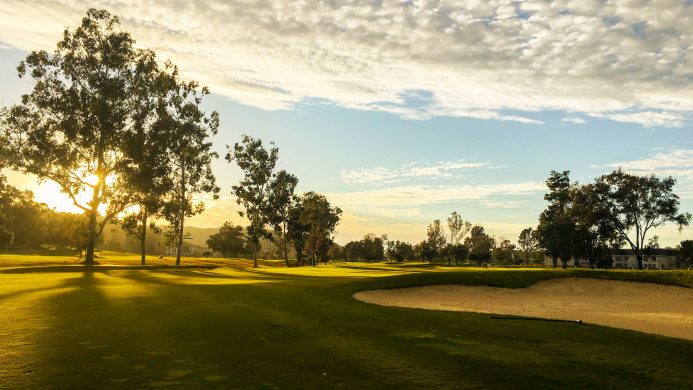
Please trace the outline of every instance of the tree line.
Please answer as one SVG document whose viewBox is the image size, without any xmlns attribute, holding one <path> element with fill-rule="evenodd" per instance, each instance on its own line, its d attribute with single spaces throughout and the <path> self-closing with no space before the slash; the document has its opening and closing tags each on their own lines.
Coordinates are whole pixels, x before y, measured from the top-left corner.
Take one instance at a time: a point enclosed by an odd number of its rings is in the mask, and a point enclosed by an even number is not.
<svg viewBox="0 0 693 390">
<path fill-rule="evenodd" d="M 540 214 L 536 234 L 539 244 L 553 260 L 554 268 L 559 260 L 564 269 L 570 259 L 579 259 L 586 260 L 591 268 L 599 265 L 599 260 L 608 256 L 610 248 L 630 247 L 636 257 L 639 270 L 643 268 L 643 260 L 651 248 L 658 247 L 656 235 L 648 239 L 648 232 L 667 223 L 674 223 L 680 229 L 690 224 L 691 214 L 679 211 L 680 204 L 679 197 L 673 191 L 676 180 L 671 177 L 641 176 L 629 174 L 619 169 L 595 179 L 592 183 L 582 184 L 577 182 L 571 183 L 568 171 L 552 171 L 546 182 L 549 191 L 544 198 L 548 203 L 547 208 Z"/>
<path fill-rule="evenodd" d="M 492 260 L 503 265 L 524 261 L 528 266 L 531 261 L 541 261 L 544 255 L 550 256 L 555 268 L 559 261 L 564 269 L 570 260 L 585 260 L 590 268 L 607 268 L 611 266 L 611 253 L 625 246 L 629 247 L 636 257 L 639 269 L 643 269 L 643 259 L 653 254 L 659 247 L 657 236 L 647 237 L 652 230 L 667 223 L 675 223 L 680 229 L 690 224 L 691 214 L 679 211 L 680 205 L 679 197 L 674 192 L 675 179 L 671 177 L 642 176 L 629 174 L 619 169 L 595 179 L 593 183 L 583 184 L 570 181 L 569 171 L 552 171 L 546 182 L 549 191 L 544 198 L 549 204 L 540 215 L 538 226 L 523 229 L 514 245 L 510 240 L 489 235 L 481 225 L 474 225 L 453 211 L 444 223 L 438 218 L 428 225 L 426 239 L 415 245 L 398 241 L 388 241 L 387 236 L 367 235 L 361 240 L 348 242 L 343 249 L 343 258 L 348 261 L 419 260 L 434 262 L 456 263 L 474 261 L 479 265 Z M 683 261 L 693 265 L 693 240 L 683 240 L 679 246 L 678 257 Z"/>
</svg>

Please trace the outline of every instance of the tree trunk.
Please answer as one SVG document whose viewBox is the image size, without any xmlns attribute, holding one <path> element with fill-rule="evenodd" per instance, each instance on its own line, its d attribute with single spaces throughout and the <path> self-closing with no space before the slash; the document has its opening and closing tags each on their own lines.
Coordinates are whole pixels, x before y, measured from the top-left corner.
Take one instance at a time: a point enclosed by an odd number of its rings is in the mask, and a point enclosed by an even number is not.
<svg viewBox="0 0 693 390">
<path fill-rule="evenodd" d="M 288 254 L 288 243 L 286 237 L 286 225 L 287 224 L 283 223 L 282 228 L 282 240 L 284 255 L 285 264 L 288 268 L 289 265 Z"/>
<path fill-rule="evenodd" d="M 253 267 L 256 268 L 258 267 L 257 258 L 257 244 L 255 243 L 253 243 Z"/>
<path fill-rule="evenodd" d="M 140 238 L 141 252 L 141 265 L 146 265 L 146 245 L 147 223 L 148 217 L 147 213 L 146 206 L 143 206 L 142 219 L 142 230 Z"/>
<path fill-rule="evenodd" d="M 180 217 L 179 215 L 178 239 L 176 254 L 176 266 L 179 266 L 181 261 L 181 255 L 184 231 L 185 206 L 186 197 L 185 170 L 184 165 L 181 169 L 181 196 L 180 200 L 181 204 Z"/>
<path fill-rule="evenodd" d="M 303 265 L 303 258 L 302 247 L 299 246 L 295 246 L 297 262 L 298 265 Z"/>
<path fill-rule="evenodd" d="M 638 265 L 638 269 L 641 270 L 643 270 L 644 269 L 643 264 L 643 256 L 640 251 L 637 251 L 636 253 L 636 257 Z"/>
<path fill-rule="evenodd" d="M 176 256 L 176 266 L 179 266 L 181 262 L 182 247 L 183 241 L 183 231 L 184 225 L 183 220 L 184 216 L 181 216 L 177 234 Z"/>
<path fill-rule="evenodd" d="M 96 215 L 97 211 L 94 210 L 94 207 L 92 207 L 92 211 L 89 218 L 88 233 L 84 265 L 92 265 L 95 263 L 94 258 L 94 254 L 96 234 Z"/>
</svg>

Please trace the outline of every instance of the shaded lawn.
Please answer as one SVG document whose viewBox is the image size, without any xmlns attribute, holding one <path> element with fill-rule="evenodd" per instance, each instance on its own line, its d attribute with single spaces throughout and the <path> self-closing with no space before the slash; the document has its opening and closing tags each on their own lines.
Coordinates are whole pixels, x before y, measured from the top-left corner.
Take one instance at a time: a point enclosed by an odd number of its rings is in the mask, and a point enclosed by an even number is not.
<svg viewBox="0 0 693 390">
<path fill-rule="evenodd" d="M 692 272 L 635 272 L 457 269 L 442 267 L 350 264 L 311 268 L 140 270 L 106 270 L 95 272 L 0 274 L 0 387 L 110 387 L 179 386 L 201 388 L 389 388 L 637 388 L 650 387 L 693 388 L 693 342 L 591 325 L 521 321 L 497 321 L 486 315 L 381 307 L 356 301 L 350 296 L 354 291 L 443 283 L 476 284 L 520 288 L 550 277 L 584 276 L 646 281 L 651 280 L 693 287 Z"/>
<path fill-rule="evenodd" d="M 77 265 L 80 261 L 78 256 L 68 251 L 40 250 L 32 250 L 30 251 L 10 251 L 0 252 L 0 267 L 26 267 L 68 265 Z M 109 265 L 132 266 L 139 266 L 141 261 L 140 255 L 122 252 L 104 251 L 98 250 L 96 254 L 95 261 L 100 264 Z M 233 266 L 239 268 L 248 268 L 253 264 L 244 259 L 234 258 L 211 258 L 182 256 L 181 265 L 208 265 L 220 267 L 225 266 Z M 154 266 L 175 266 L 175 256 L 168 255 L 161 257 L 153 255 L 147 255 L 146 260 L 147 265 Z M 260 264 L 266 266 L 284 266 L 284 262 L 280 260 L 260 260 Z"/>
</svg>

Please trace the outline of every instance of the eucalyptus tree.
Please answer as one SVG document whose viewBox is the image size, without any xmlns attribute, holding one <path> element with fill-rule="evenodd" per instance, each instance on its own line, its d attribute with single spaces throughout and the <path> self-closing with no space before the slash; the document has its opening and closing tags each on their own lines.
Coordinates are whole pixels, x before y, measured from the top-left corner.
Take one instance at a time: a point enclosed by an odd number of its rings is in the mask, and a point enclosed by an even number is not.
<svg viewBox="0 0 693 390">
<path fill-rule="evenodd" d="M 539 240 L 538 235 L 536 230 L 531 227 L 529 227 L 522 230 L 518 238 L 518 245 L 523 253 L 525 257 L 526 263 L 528 265 L 533 253 L 539 248 Z"/>
<path fill-rule="evenodd" d="M 269 221 L 278 237 L 286 265 L 289 266 L 288 253 L 288 239 L 287 235 L 291 205 L 295 190 L 298 183 L 297 177 L 282 169 L 273 176 L 268 186 L 269 194 L 266 211 Z"/>
<path fill-rule="evenodd" d="M 304 200 L 302 196 L 298 196 L 294 195 L 291 200 L 287 215 L 287 229 L 286 238 L 292 243 L 296 253 L 296 259 L 297 265 L 304 265 L 305 261 L 303 256 L 306 243 L 310 230 L 310 226 L 307 220 L 303 217 L 305 209 Z M 345 247 L 346 256 L 349 257 L 349 248 Z"/>
<path fill-rule="evenodd" d="M 173 177 L 169 138 L 172 134 L 171 130 L 174 129 L 169 111 L 178 95 L 179 85 L 175 68 L 169 61 L 162 70 L 157 67 L 145 75 L 148 77 L 138 77 L 134 93 L 138 93 L 142 108 L 135 117 L 135 124 L 125 140 L 128 159 L 124 172 L 120 179 L 120 185 L 126 188 L 134 205 L 133 210 L 120 218 L 121 227 L 129 235 L 137 238 L 140 243 L 141 259 L 142 266 L 146 263 L 146 241 L 148 231 L 160 234 L 161 230 L 150 218 L 158 216 L 164 205 L 166 195 L 172 191 Z"/>
<path fill-rule="evenodd" d="M 307 228 L 307 235 L 305 238 L 305 248 L 311 260 L 311 263 L 314 267 L 321 259 L 325 259 L 328 252 L 333 243 L 335 230 L 340 218 L 342 211 L 337 207 L 331 205 L 324 195 L 313 192 L 307 192 L 302 197 L 302 212 L 300 216 L 301 224 Z"/>
<path fill-rule="evenodd" d="M 32 51 L 17 68 L 19 77 L 33 79 L 33 91 L 22 96 L 20 103 L 9 108 L 7 123 L 3 127 L 2 136 L 5 147 L 2 154 L 9 166 L 22 172 L 36 175 L 41 181 L 50 180 L 56 182 L 88 219 L 85 264 L 94 264 L 94 244 L 108 223 L 131 203 L 125 188 L 118 184 L 118 178 L 127 164 L 128 158 L 124 142 L 137 124 L 137 117 L 149 107 L 141 101 L 142 95 L 136 92 L 138 80 L 149 77 L 157 62 L 151 52 L 135 48 L 135 41 L 128 33 L 120 30 L 119 19 L 104 10 L 90 9 L 75 30 L 66 29 L 54 52 Z M 104 218 L 96 218 L 101 211 Z"/>
<path fill-rule="evenodd" d="M 603 259 L 609 256 L 609 246 L 619 247 L 622 242 L 617 235 L 613 225 L 608 217 L 608 210 L 600 201 L 595 192 L 595 187 L 593 184 L 575 185 L 571 188 L 570 195 L 571 200 L 570 213 L 574 226 L 572 237 L 573 257 L 587 260 L 589 267 L 594 268 L 598 263 L 599 258 Z"/>
<path fill-rule="evenodd" d="M 484 228 L 478 224 L 472 227 L 469 235 L 465 240 L 465 244 L 469 249 L 469 258 L 476 261 L 480 267 L 485 260 L 490 260 L 495 244 L 494 238 L 487 234 Z"/>
<path fill-rule="evenodd" d="M 169 84 L 167 90 L 172 91 L 164 106 L 159 108 L 158 119 L 159 125 L 164 129 L 163 135 L 166 140 L 167 170 L 170 174 L 170 189 L 163 199 L 161 214 L 169 223 L 169 234 L 174 241 L 176 248 L 176 265 L 180 265 L 182 247 L 185 236 L 185 219 L 191 217 L 204 211 L 204 202 L 194 200 L 195 196 L 210 194 L 217 200 L 219 191 L 211 167 L 211 162 L 219 156 L 212 149 L 211 137 L 217 134 L 219 123 L 219 115 L 215 110 L 208 116 L 201 108 L 202 101 L 209 93 L 208 87 L 200 87 L 196 81 L 183 82 L 179 77 L 177 67 L 167 63 L 168 76 L 163 79 Z"/>
<path fill-rule="evenodd" d="M 232 187 L 237 203 L 243 206 L 245 211 L 239 211 L 239 215 L 246 216 L 249 221 L 247 228 L 247 236 L 253 250 L 253 266 L 257 268 L 257 253 L 261 238 L 270 238 L 265 227 L 271 222 L 267 215 L 270 202 L 270 183 L 274 176 L 274 172 L 278 158 L 278 148 L 274 147 L 272 142 L 269 150 L 264 147 L 261 139 L 256 139 L 248 135 L 243 135 L 241 143 L 235 143 L 233 149 L 227 146 L 228 152 L 225 159 L 230 163 L 235 161 L 244 174 L 239 184 Z"/>
<path fill-rule="evenodd" d="M 620 238 L 628 243 L 636 256 L 639 269 L 643 269 L 644 252 L 647 245 L 646 237 L 649 231 L 670 222 L 677 224 L 679 229 L 690 224 L 691 214 L 679 212 L 680 203 L 679 198 L 673 191 L 676 180 L 671 177 L 659 178 L 653 175 L 649 176 L 640 176 L 628 174 L 619 169 L 597 178 L 594 184 L 594 192 L 598 202 L 604 209 L 604 218 L 615 230 Z"/>
<path fill-rule="evenodd" d="M 446 243 L 446 239 L 444 230 L 440 220 L 436 219 L 427 227 L 427 239 L 426 239 L 428 246 L 431 250 L 435 252 L 434 257 L 440 255 L 443 251 L 445 247 Z"/>
<path fill-rule="evenodd" d="M 546 209 L 540 214 L 537 232 L 541 246 L 552 259 L 554 268 L 557 266 L 557 260 L 560 260 L 563 268 L 566 268 L 567 263 L 573 254 L 573 240 L 576 227 L 570 211 L 571 207 L 571 185 L 569 176 L 570 171 L 557 172 L 552 170 L 546 182 L 549 192 L 543 197 L 549 203 Z"/>
<path fill-rule="evenodd" d="M 456 265 L 459 258 L 455 253 L 461 254 L 465 250 L 459 247 L 461 242 L 469 232 L 471 230 L 472 224 L 468 221 L 463 220 L 459 213 L 453 211 L 447 220 L 447 224 L 449 233 L 447 250 L 448 264 L 450 265 L 452 257 L 455 257 Z"/>
</svg>

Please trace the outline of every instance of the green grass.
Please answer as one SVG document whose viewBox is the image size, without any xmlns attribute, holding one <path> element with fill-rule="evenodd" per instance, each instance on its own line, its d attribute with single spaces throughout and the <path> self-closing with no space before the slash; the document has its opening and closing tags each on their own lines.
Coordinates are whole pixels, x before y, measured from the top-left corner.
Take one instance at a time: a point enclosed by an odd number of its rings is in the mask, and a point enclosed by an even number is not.
<svg viewBox="0 0 693 390">
<path fill-rule="evenodd" d="M 258 270 L 246 268 L 248 261 L 231 260 L 233 266 L 214 269 L 161 269 L 145 270 L 104 268 L 92 273 L 76 267 L 74 272 L 32 272 L 15 268 L 9 274 L 0 270 L 0 387 L 56 387 L 67 388 L 168 386 L 198 388 L 564 388 L 693 388 L 693 342 L 600 326 L 528 321 L 497 321 L 484 314 L 430 311 L 376 306 L 354 300 L 351 295 L 356 291 L 444 283 L 472 284 L 519 288 L 553 277 L 591 277 L 656 282 L 693 287 L 693 272 L 656 271 L 516 270 L 440 267 L 417 264 L 340 264 L 310 268 L 263 267 Z"/>
</svg>

